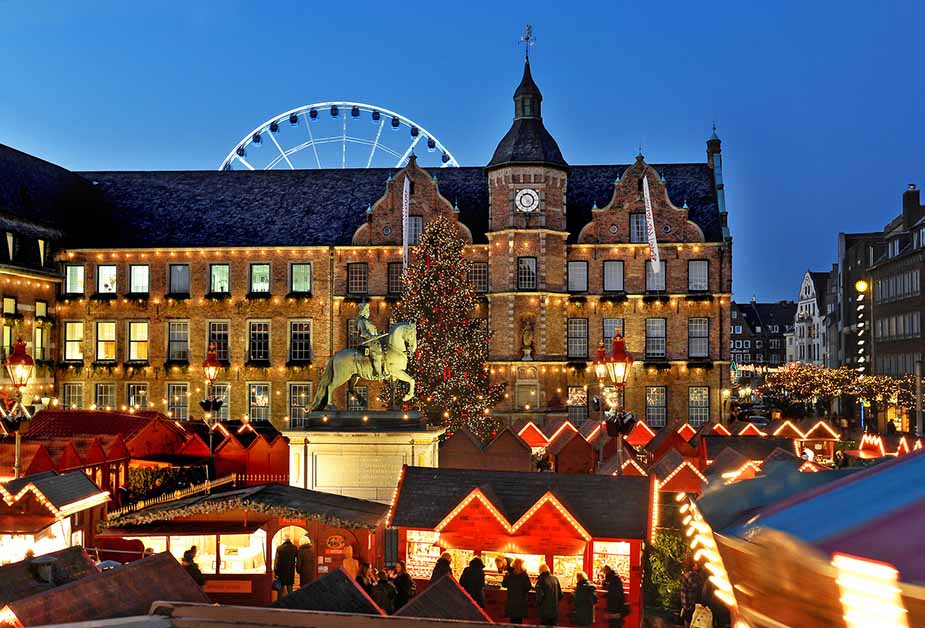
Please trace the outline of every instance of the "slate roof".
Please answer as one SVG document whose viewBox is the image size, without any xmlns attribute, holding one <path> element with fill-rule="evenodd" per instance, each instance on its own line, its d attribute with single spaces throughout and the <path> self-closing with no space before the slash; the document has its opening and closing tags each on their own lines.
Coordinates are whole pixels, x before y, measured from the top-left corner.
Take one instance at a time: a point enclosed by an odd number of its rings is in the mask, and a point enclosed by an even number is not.
<svg viewBox="0 0 925 628">
<path fill-rule="evenodd" d="M 648 467 L 647 472 L 649 475 L 653 475 L 662 481 L 676 469 L 685 462 L 684 456 L 676 450 L 672 449 L 667 452 L 659 461 Z"/>
<path fill-rule="evenodd" d="M 29 437 L 61 437 L 77 435 L 121 435 L 126 442 L 155 420 L 160 420 L 170 429 L 182 433 L 171 420 L 156 412 L 123 413 L 119 412 L 72 410 L 42 410 L 34 415 L 29 432 Z"/>
<path fill-rule="evenodd" d="M 338 569 L 275 601 L 271 606 L 279 608 L 350 613 L 355 614 L 384 615 L 384 613 L 354 579 L 342 569 Z"/>
<path fill-rule="evenodd" d="M 719 477 L 724 473 L 736 471 L 752 460 L 731 447 L 722 450 L 709 466 L 705 469 L 704 474 L 709 478 Z"/>
<path fill-rule="evenodd" d="M 35 626 L 67 622 L 77 622 L 147 614 L 152 603 L 158 600 L 208 603 L 209 599 L 172 555 L 166 552 L 85 577 L 34 595 L 14 601 L 3 609 L 13 612 L 22 626 Z"/>
<path fill-rule="evenodd" d="M 273 516 L 319 520 L 338 527 L 357 528 L 375 528 L 384 518 L 388 510 L 388 504 L 279 484 L 267 484 L 206 495 L 198 495 L 146 507 L 109 520 L 104 524 L 108 527 L 122 527 L 149 524 L 160 521 L 172 521 L 179 518 L 242 509 Z"/>
<path fill-rule="evenodd" d="M 404 606 L 395 612 L 394 616 L 458 620 L 493 623 L 491 619 L 462 587 L 450 573 L 429 584 L 422 592 L 415 596 Z"/>
<path fill-rule="evenodd" d="M 809 273 L 814 286 L 817 303 L 819 306 L 819 312 L 824 311 L 825 302 L 829 278 L 829 272 L 820 272 L 810 271 Z"/>
<path fill-rule="evenodd" d="M 475 489 L 479 488 L 511 523 L 515 522 L 547 492 L 551 492 L 591 535 L 597 538 L 645 538 L 649 504 L 649 479 L 642 477 L 544 473 L 487 471 L 406 467 L 400 491 L 394 507 L 393 525 L 427 529 L 435 526 Z"/>
<path fill-rule="evenodd" d="M 720 453 L 726 448 L 731 448 L 747 457 L 751 460 L 762 461 L 777 447 L 785 450 L 794 448 L 792 439 L 767 436 L 763 437 L 755 436 L 720 436 L 706 435 L 701 437 L 701 442 L 705 443 L 707 460 L 716 460 Z"/>
<path fill-rule="evenodd" d="M 54 558 L 51 569 L 51 582 L 47 582 L 40 576 L 37 566 L 32 558 L 9 564 L 0 566 L 0 608 L 12 601 L 24 598 L 99 572 L 94 562 L 81 547 L 72 547 L 43 555 L 39 558 Z"/>
<path fill-rule="evenodd" d="M 28 485 L 32 484 L 54 507 L 59 509 L 82 499 L 98 495 L 102 492 L 81 470 L 61 475 L 53 471 L 46 471 L 6 482 L 0 485 L 10 494 L 15 496 Z"/>
</svg>

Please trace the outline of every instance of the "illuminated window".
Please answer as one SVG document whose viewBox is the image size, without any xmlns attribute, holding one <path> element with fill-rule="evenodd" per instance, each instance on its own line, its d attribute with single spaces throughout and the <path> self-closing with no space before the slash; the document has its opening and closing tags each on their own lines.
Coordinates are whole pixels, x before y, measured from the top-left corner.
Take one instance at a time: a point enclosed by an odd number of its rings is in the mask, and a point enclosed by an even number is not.
<svg viewBox="0 0 925 628">
<path fill-rule="evenodd" d="M 489 288 L 489 265 L 485 262 L 472 262 L 469 268 L 469 282 L 474 292 L 483 293 L 488 292 Z"/>
<path fill-rule="evenodd" d="M 216 359 L 223 362 L 229 362 L 229 323 L 226 321 L 208 321 L 208 328 L 207 349 L 214 344 L 216 353 Z"/>
<path fill-rule="evenodd" d="M 250 264 L 250 293 L 257 294 L 270 293 L 271 270 L 270 263 Z"/>
<path fill-rule="evenodd" d="M 76 361 L 83 360 L 84 323 L 81 321 L 66 321 L 64 327 L 65 361 Z"/>
<path fill-rule="evenodd" d="M 148 350 L 149 344 L 148 325 L 148 321 L 133 321 L 129 323 L 129 361 L 148 361 Z"/>
<path fill-rule="evenodd" d="M 710 421 L 710 398 L 709 387 L 693 386 L 689 388 L 689 413 L 688 422 L 693 426 L 700 426 Z"/>
<path fill-rule="evenodd" d="M 289 383 L 289 414 L 291 422 L 297 423 L 303 421 L 308 418 L 312 396 L 312 384 L 307 383 Z"/>
<path fill-rule="evenodd" d="M 654 427 L 665 427 L 667 420 L 667 391 L 665 386 L 655 386 L 653 387 L 646 387 L 646 421 L 649 426 Z"/>
<path fill-rule="evenodd" d="M 291 266 L 291 273 L 290 290 L 292 293 L 307 294 L 312 291 L 312 267 L 310 263 L 293 263 Z"/>
<path fill-rule="evenodd" d="M 290 350 L 289 359 L 293 362 L 310 362 L 312 358 L 312 345 L 311 322 L 306 320 L 296 321 L 289 321 L 290 331 Z"/>
<path fill-rule="evenodd" d="M 347 324 L 347 348 L 359 348 L 361 339 L 359 335 L 357 323 L 355 319 L 348 319 Z"/>
<path fill-rule="evenodd" d="M 218 568 L 219 573 L 228 574 L 265 574 L 267 569 L 265 557 L 266 547 L 266 530 L 258 529 L 250 534 L 223 534 L 219 536 L 220 560 Z"/>
<path fill-rule="evenodd" d="M 46 301 L 36 300 L 35 303 L 35 316 L 39 318 L 46 317 L 48 316 L 48 311 L 47 309 L 48 305 Z"/>
<path fill-rule="evenodd" d="M 624 291 L 624 279 L 623 272 L 624 268 L 623 261 L 616 261 L 610 260 L 604 262 L 603 269 L 604 292 L 619 292 Z"/>
<path fill-rule="evenodd" d="M 114 265 L 97 265 L 97 292 L 101 294 L 114 294 L 117 290 L 117 267 Z"/>
<path fill-rule="evenodd" d="M 605 350 L 609 353 L 612 348 L 612 342 L 614 337 L 618 332 L 621 336 L 625 336 L 624 327 L 624 319 L 620 318 L 605 318 L 603 321 L 603 339 Z"/>
<path fill-rule="evenodd" d="M 269 362 L 270 358 L 270 325 L 269 321 L 249 321 L 248 348 L 248 361 L 253 362 Z"/>
<path fill-rule="evenodd" d="M 210 292 L 214 294 L 226 294 L 230 292 L 230 268 L 228 264 L 210 264 Z"/>
<path fill-rule="evenodd" d="M 354 386 L 354 394 L 352 395 L 348 394 L 348 411 L 363 411 L 368 409 L 368 387 L 365 385 Z"/>
<path fill-rule="evenodd" d="M 347 292 L 350 294 L 366 294 L 368 291 L 368 265 L 365 263 L 347 263 Z"/>
<path fill-rule="evenodd" d="M 270 418 L 270 383 L 250 383 L 248 386 L 248 416 L 251 421 L 268 421 Z"/>
<path fill-rule="evenodd" d="M 567 349 L 569 358 L 588 358 L 588 318 L 569 318 L 567 321 Z"/>
<path fill-rule="evenodd" d="M 646 358 L 666 358 L 666 319 L 662 318 L 646 318 Z"/>
<path fill-rule="evenodd" d="M 102 410 L 114 408 L 116 405 L 116 385 L 113 383 L 96 383 L 94 391 L 94 402 L 97 408 Z"/>
<path fill-rule="evenodd" d="M 149 266 L 145 265 L 129 265 L 129 292 L 133 294 L 147 294 L 149 291 Z"/>
<path fill-rule="evenodd" d="M 689 345 L 688 349 L 689 357 L 694 358 L 709 358 L 709 318 L 688 318 L 688 325 Z"/>
<path fill-rule="evenodd" d="M 35 326 L 33 330 L 33 334 L 32 357 L 36 360 L 45 360 L 49 358 L 46 355 L 46 342 L 47 328 Z"/>
<path fill-rule="evenodd" d="M 709 262 L 705 260 L 690 260 L 688 263 L 688 291 L 707 291 L 709 286 Z"/>
<path fill-rule="evenodd" d="M 96 361 L 115 361 L 116 357 L 116 323 L 113 321 L 102 321 L 96 323 Z"/>
<path fill-rule="evenodd" d="M 81 265 L 69 265 L 65 267 L 65 293 L 70 294 L 84 294 L 85 290 L 85 268 Z"/>
<path fill-rule="evenodd" d="M 127 385 L 127 403 L 129 407 L 139 409 L 146 409 L 148 406 L 148 385 L 145 383 L 131 383 Z"/>
<path fill-rule="evenodd" d="M 568 272 L 568 292 L 586 292 L 588 289 L 588 280 L 587 271 L 588 265 L 586 261 L 570 261 L 567 268 Z"/>
<path fill-rule="evenodd" d="M 568 409 L 568 418 L 574 422 L 581 422 L 588 418 L 589 414 L 587 391 L 584 386 L 569 386 L 567 403 Z"/>
<path fill-rule="evenodd" d="M 403 288 L 403 264 L 400 262 L 388 264 L 388 293 L 391 295 L 401 295 Z"/>
<path fill-rule="evenodd" d="M 84 392 L 83 383 L 77 382 L 70 382 L 62 384 L 62 407 L 65 409 L 83 409 L 84 405 Z"/>
<path fill-rule="evenodd" d="M 169 293 L 176 296 L 189 295 L 190 291 L 190 283 L 189 266 L 185 264 L 171 264 L 169 267 Z"/>
<path fill-rule="evenodd" d="M 11 314 L 15 315 L 17 312 L 17 303 L 15 297 L 4 297 L 2 304 L 3 310 L 3 314 Z"/>
<path fill-rule="evenodd" d="M 518 382 L 515 386 L 515 407 L 519 409 L 524 409 L 528 410 L 537 408 L 539 396 L 539 384 L 534 382 Z"/>
<path fill-rule="evenodd" d="M 517 290 L 537 290 L 536 261 L 535 257 L 519 257 L 517 260 Z"/>
<path fill-rule="evenodd" d="M 189 360 L 189 322 L 185 320 L 170 320 L 168 323 L 168 361 L 185 362 Z"/>
<path fill-rule="evenodd" d="M 194 559 L 203 574 L 215 574 L 217 565 L 216 560 L 216 535 L 191 535 L 175 536 L 171 535 L 169 539 L 169 552 L 181 563 L 184 552 L 195 546 L 198 550 Z"/>
<path fill-rule="evenodd" d="M 216 382 L 212 387 L 212 391 L 215 398 L 223 401 L 223 405 L 213 413 L 216 420 L 225 421 L 229 419 L 230 413 L 230 384 L 226 382 Z"/>
<path fill-rule="evenodd" d="M 187 420 L 189 417 L 189 385 L 186 383 L 168 383 L 166 388 L 167 398 L 167 407 L 168 415 L 177 420 Z"/>
<path fill-rule="evenodd" d="M 654 272 L 655 268 L 651 260 L 646 260 L 645 264 L 646 280 L 646 291 L 666 291 L 666 261 L 659 261 L 660 272 Z"/>
<path fill-rule="evenodd" d="M 644 243 L 648 241 L 647 234 L 647 228 L 645 214 L 641 213 L 634 213 L 629 215 L 630 225 L 630 243 Z"/>
</svg>

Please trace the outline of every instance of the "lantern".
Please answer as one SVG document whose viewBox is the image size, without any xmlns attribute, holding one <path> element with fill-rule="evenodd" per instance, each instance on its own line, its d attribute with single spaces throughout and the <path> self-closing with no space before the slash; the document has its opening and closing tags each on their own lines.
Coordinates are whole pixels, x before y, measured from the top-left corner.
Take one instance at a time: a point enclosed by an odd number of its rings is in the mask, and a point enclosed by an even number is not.
<svg viewBox="0 0 925 628">
<path fill-rule="evenodd" d="M 618 333 L 613 338 L 611 355 L 606 360 L 606 370 L 610 380 L 613 385 L 620 387 L 624 386 L 628 374 L 634 360 L 633 356 L 625 351 L 625 342 L 622 335 Z"/>
<path fill-rule="evenodd" d="M 26 353 L 26 346 L 21 336 L 19 337 L 13 348 L 12 354 L 5 360 L 5 365 L 10 378 L 17 391 L 21 394 L 27 386 L 32 374 L 34 366 L 34 361 L 32 357 Z"/>
<path fill-rule="evenodd" d="M 599 382 L 603 382 L 604 378 L 607 377 L 608 371 L 606 362 L 607 360 L 603 341 L 600 342 L 593 365 L 595 374 Z"/>
<path fill-rule="evenodd" d="M 215 344 L 211 344 L 206 359 L 203 363 L 203 367 L 206 379 L 210 385 L 214 384 L 218 374 L 218 372 L 222 365 L 216 358 L 216 349 Z"/>
</svg>

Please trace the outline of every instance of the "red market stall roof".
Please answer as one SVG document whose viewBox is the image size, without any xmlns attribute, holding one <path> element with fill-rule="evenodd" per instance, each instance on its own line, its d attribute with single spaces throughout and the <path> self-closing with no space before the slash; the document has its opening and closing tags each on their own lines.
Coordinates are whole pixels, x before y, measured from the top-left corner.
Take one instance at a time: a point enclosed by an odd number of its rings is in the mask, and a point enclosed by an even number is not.
<svg viewBox="0 0 925 628">
<path fill-rule="evenodd" d="M 17 562 L 0 566 L 0 607 L 12 602 L 100 572 L 95 563 L 81 547 L 71 547 L 42 555 L 39 559 L 54 559 L 50 564 L 51 573 L 50 582 L 40 574 L 35 558 L 30 558 Z"/>
<path fill-rule="evenodd" d="M 840 440 L 840 432 L 827 420 L 807 418 L 809 419 L 786 419 L 772 420 L 763 431 L 769 435 L 788 438 L 801 441 L 812 440 L 828 440 L 835 441 Z"/>
<path fill-rule="evenodd" d="M 621 440 L 614 446 L 614 452 L 607 457 L 602 465 L 599 466 L 596 472 L 602 475 L 633 475 L 644 477 L 648 475 L 645 469 L 639 461 L 634 451 Z"/>
<path fill-rule="evenodd" d="M 659 461 L 648 468 L 648 474 L 657 477 L 659 484 L 659 490 L 666 492 L 680 492 L 700 494 L 705 486 L 709 481 L 694 464 L 693 459 L 686 458 L 676 451 L 670 449 Z"/>
<path fill-rule="evenodd" d="M 463 428 L 454 433 L 440 444 L 439 466 L 443 468 L 476 468 L 490 470 L 513 471 L 531 471 L 533 467 L 531 446 L 509 428 L 502 429 L 488 443 L 483 443 L 467 429 Z"/>
<path fill-rule="evenodd" d="M 168 553 L 162 553 L 88 576 L 37 594 L 11 602 L 0 610 L 0 620 L 26 627 L 65 622 L 95 621 L 115 617 L 124 617 L 146 613 L 155 601 L 164 600 L 205 603 L 209 600 L 185 569 Z"/>
<path fill-rule="evenodd" d="M 728 473 L 735 473 L 744 468 L 753 462 L 749 458 L 732 448 L 724 448 L 704 471 L 704 475 L 712 481 L 722 481 L 722 477 Z"/>
<path fill-rule="evenodd" d="M 638 420 L 633 426 L 630 432 L 625 439 L 627 443 L 635 447 L 645 447 L 657 434 L 642 420 Z"/>
<path fill-rule="evenodd" d="M 460 585 L 452 574 L 447 574 L 431 584 L 393 614 L 398 617 L 412 617 L 469 621 L 494 623 L 486 613 Z"/>
<path fill-rule="evenodd" d="M 676 451 L 684 457 L 693 458 L 697 456 L 697 451 L 677 431 L 678 427 L 677 422 L 664 428 L 650 441 L 645 445 L 645 449 L 651 454 L 654 462 L 658 462 L 662 457 L 672 450 Z"/>
<path fill-rule="evenodd" d="M 557 419 L 547 423 L 542 429 L 542 430 L 548 441 L 550 443 L 554 442 L 563 432 L 570 430 L 574 432 L 578 432 L 578 427 L 568 419 Z"/>
<path fill-rule="evenodd" d="M 561 507 L 579 528 L 593 538 L 647 539 L 650 510 L 650 479 L 641 477 L 539 473 L 490 472 L 485 471 L 404 467 L 394 501 L 388 525 L 419 529 L 434 530 L 454 516 L 467 504 L 476 500 L 487 508 L 503 527 L 509 531 L 525 524 L 530 513 L 546 503 Z"/>
<path fill-rule="evenodd" d="M 724 449 L 729 448 L 735 449 L 739 453 L 756 462 L 761 462 L 777 448 L 787 450 L 796 451 L 797 443 L 790 439 L 777 437 L 731 436 L 704 436 L 700 438 L 700 456 L 706 465 L 715 460 Z"/>
<path fill-rule="evenodd" d="M 527 421 L 520 424 L 515 424 L 514 427 L 518 436 L 534 448 L 538 448 L 545 447 L 549 444 L 549 440 L 542 430 L 532 421 Z"/>
<path fill-rule="evenodd" d="M 685 441 L 689 441 L 698 433 L 697 429 L 692 426 L 688 423 L 684 423 L 678 427 L 676 431 Z"/>
<path fill-rule="evenodd" d="M 384 616 L 385 612 L 377 606 L 370 596 L 362 589 L 356 579 L 347 574 L 342 568 L 338 568 L 274 602 L 272 607 L 296 610 L 326 611 L 355 614 L 376 615 Z"/>
</svg>

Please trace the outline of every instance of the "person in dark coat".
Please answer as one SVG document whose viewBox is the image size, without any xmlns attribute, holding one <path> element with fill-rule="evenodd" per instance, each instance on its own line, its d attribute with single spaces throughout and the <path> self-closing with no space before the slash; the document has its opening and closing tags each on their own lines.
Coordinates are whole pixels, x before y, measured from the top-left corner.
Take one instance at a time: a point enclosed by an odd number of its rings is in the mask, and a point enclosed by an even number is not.
<svg viewBox="0 0 925 628">
<path fill-rule="evenodd" d="M 312 580 L 314 576 L 314 553 L 310 541 L 306 535 L 303 539 L 297 551 L 295 562 L 295 570 L 299 575 L 300 587 L 307 586 Z"/>
<path fill-rule="evenodd" d="M 395 605 L 398 594 L 396 587 L 389 579 L 389 577 L 385 570 L 379 570 L 378 575 L 378 581 L 373 588 L 371 596 L 374 601 L 385 613 L 390 615 L 394 613 L 396 609 Z"/>
<path fill-rule="evenodd" d="M 533 587 L 530 579 L 524 568 L 522 559 L 518 558 L 513 561 L 511 569 L 503 578 L 502 585 L 507 591 L 507 598 L 505 615 L 510 618 L 510 623 L 521 624 L 528 614 L 529 604 L 529 592 Z"/>
<path fill-rule="evenodd" d="M 392 581 L 397 591 L 397 595 L 395 605 L 395 610 L 401 609 L 413 596 L 415 591 L 415 585 L 412 579 L 406 570 L 405 561 L 399 560 L 394 567 Z"/>
<path fill-rule="evenodd" d="M 594 585 L 588 580 L 586 575 L 583 571 L 579 571 L 576 575 L 576 585 L 573 602 L 576 625 L 580 627 L 590 627 L 594 622 L 594 608 L 597 602 L 597 599 Z"/>
<path fill-rule="evenodd" d="M 182 557 L 181 564 L 199 586 L 201 586 L 205 583 L 205 579 L 194 559 L 194 555 L 191 549 L 184 552 Z"/>
<path fill-rule="evenodd" d="M 701 572 L 699 563 L 688 556 L 685 562 L 685 569 L 681 577 L 681 619 L 685 627 L 689 626 L 692 620 L 696 605 L 701 602 L 701 598 L 704 579 Z"/>
<path fill-rule="evenodd" d="M 536 583 L 536 595 L 538 615 L 542 625 L 551 626 L 557 625 L 559 613 L 559 604 L 563 596 L 561 591 L 561 587 L 557 577 L 551 574 L 547 565 L 544 562 L 539 569 L 540 573 Z"/>
<path fill-rule="evenodd" d="M 603 571 L 604 579 L 604 587 L 606 591 L 606 604 L 609 628 L 623 628 L 623 620 L 626 614 L 625 594 L 622 580 L 618 574 L 609 566 L 604 566 Z"/>
<path fill-rule="evenodd" d="M 484 564 L 480 558 L 476 556 L 470 560 L 469 564 L 463 571 L 459 580 L 459 583 L 480 607 L 485 608 L 484 587 L 485 581 L 484 568 Z"/>
<path fill-rule="evenodd" d="M 361 562 L 360 571 L 356 578 L 357 582 L 365 592 L 371 596 L 376 579 L 372 573 L 372 569 L 369 563 Z"/>
<path fill-rule="evenodd" d="M 292 593 L 295 576 L 295 561 L 298 550 L 287 536 L 283 542 L 276 550 L 274 562 L 274 574 L 281 586 L 280 593 L 280 597 Z"/>
<path fill-rule="evenodd" d="M 430 583 L 433 583 L 443 576 L 452 573 L 452 557 L 448 552 L 444 552 L 436 562 L 430 579 Z"/>
</svg>

